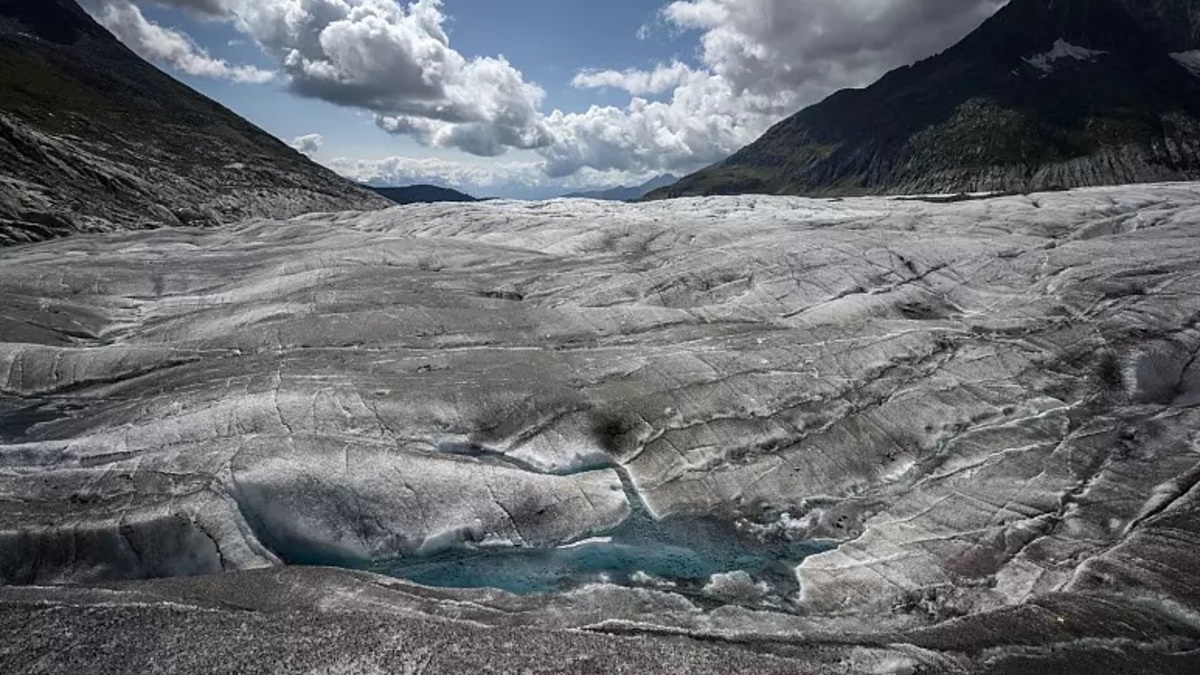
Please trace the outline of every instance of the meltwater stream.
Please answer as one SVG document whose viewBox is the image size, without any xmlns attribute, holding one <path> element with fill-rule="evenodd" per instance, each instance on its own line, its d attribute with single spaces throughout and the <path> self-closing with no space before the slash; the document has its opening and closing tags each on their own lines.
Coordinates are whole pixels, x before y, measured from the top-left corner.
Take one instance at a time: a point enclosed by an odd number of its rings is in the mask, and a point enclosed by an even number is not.
<svg viewBox="0 0 1200 675">
<path fill-rule="evenodd" d="M 797 589 L 793 569 L 807 556 L 829 550 L 836 544 L 823 541 L 764 540 L 741 531 L 728 521 L 708 516 L 674 516 L 659 521 L 649 514 L 623 468 L 616 467 L 633 508 L 630 516 L 621 525 L 594 538 L 553 548 L 511 548 L 485 547 L 452 550 L 426 556 L 380 561 L 369 566 L 372 571 L 429 586 L 459 588 L 494 588 L 518 594 L 559 593 L 594 583 L 666 587 L 687 595 L 700 594 L 713 575 L 741 571 L 749 574 L 755 583 L 765 583 L 771 595 L 786 597 Z"/>
<path fill-rule="evenodd" d="M 490 587 L 520 594 L 562 592 L 591 583 L 608 582 L 623 585 L 668 584 L 685 593 L 700 591 L 714 574 L 742 571 L 781 594 L 796 589 L 792 568 L 809 555 L 830 549 L 829 545 L 816 542 L 763 542 L 739 535 L 729 524 L 710 518 L 677 517 L 656 521 L 633 518 L 607 535 L 552 549 L 481 549 L 450 551 L 426 557 L 377 562 L 371 570 L 429 586 L 467 588 Z"/>
</svg>

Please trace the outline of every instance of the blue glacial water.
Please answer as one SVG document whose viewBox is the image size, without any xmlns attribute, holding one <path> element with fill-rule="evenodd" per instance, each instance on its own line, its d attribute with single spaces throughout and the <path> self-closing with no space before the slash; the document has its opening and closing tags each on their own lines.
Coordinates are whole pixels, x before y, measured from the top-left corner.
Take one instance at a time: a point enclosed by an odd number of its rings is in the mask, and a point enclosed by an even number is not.
<svg viewBox="0 0 1200 675">
<path fill-rule="evenodd" d="M 757 581 L 766 581 L 777 591 L 795 590 L 792 568 L 807 556 L 830 549 L 831 545 L 819 542 L 762 541 L 739 532 L 731 525 L 714 518 L 678 517 L 657 521 L 635 515 L 627 523 L 600 537 L 569 546 L 548 549 L 502 548 L 449 551 L 431 556 L 376 562 L 371 570 L 434 587 L 475 588 L 495 588 L 521 594 L 561 592 L 599 581 L 635 586 L 634 574 L 641 572 L 673 583 L 679 591 L 699 590 L 713 574 L 743 570 Z"/>
<path fill-rule="evenodd" d="M 741 531 L 727 520 L 709 516 L 676 516 L 658 520 L 650 515 L 624 468 L 614 465 L 631 506 L 631 515 L 614 530 L 574 544 L 552 548 L 482 548 L 453 550 L 427 556 L 378 561 L 369 567 L 372 571 L 429 586 L 459 588 L 494 588 L 520 594 L 565 592 L 591 583 L 605 582 L 623 585 L 640 585 L 635 577 L 639 572 L 673 584 L 675 590 L 685 593 L 699 592 L 713 574 L 741 571 L 749 573 L 756 582 L 765 581 L 782 596 L 797 589 L 793 570 L 806 556 L 832 549 L 836 544 L 820 541 L 790 541 L 782 537 L 763 539 Z"/>
<path fill-rule="evenodd" d="M 682 593 L 698 594 L 713 574 L 741 571 L 749 573 L 756 582 L 768 582 L 774 594 L 783 597 L 797 590 L 794 569 L 805 557 L 834 548 L 835 544 L 824 541 L 790 541 L 781 536 L 765 540 L 740 530 L 729 520 L 713 516 L 674 516 L 659 520 L 650 515 L 623 466 L 607 465 L 618 473 L 631 507 L 631 515 L 615 529 L 569 545 L 543 548 L 474 546 L 469 544 L 431 554 L 362 562 L 339 560 L 276 537 L 256 526 L 260 538 L 290 564 L 349 566 L 436 587 L 459 588 L 494 588 L 518 594 L 557 593 L 599 582 L 633 586 L 646 584 L 646 574 Z M 512 464 L 510 458 L 494 457 L 487 451 L 465 443 L 443 451 Z M 256 519 L 247 516 L 253 527 Z"/>
</svg>

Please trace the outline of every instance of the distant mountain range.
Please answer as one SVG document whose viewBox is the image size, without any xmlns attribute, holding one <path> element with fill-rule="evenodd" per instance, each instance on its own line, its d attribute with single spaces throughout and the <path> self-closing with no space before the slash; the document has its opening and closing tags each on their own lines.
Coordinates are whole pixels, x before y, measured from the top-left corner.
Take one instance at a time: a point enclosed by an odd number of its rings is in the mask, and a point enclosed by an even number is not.
<svg viewBox="0 0 1200 675">
<path fill-rule="evenodd" d="M 404 205 L 423 203 L 434 203 L 449 202 L 453 203 L 476 202 L 480 200 L 472 196 L 456 190 L 430 185 L 414 185 L 402 187 L 377 187 L 369 186 L 369 189 L 378 194 L 397 204 Z"/>
<path fill-rule="evenodd" d="M 1083 186 L 1200 178 L 1200 50 L 1200 3 L 1193 0 L 1013 0 L 959 44 L 925 61 L 895 70 L 867 89 L 842 91 L 776 125 L 759 140 L 724 161 L 650 194 L 648 198 L 747 193 L 834 195 L 984 191 L 1024 191 Z"/>
<path fill-rule="evenodd" d="M 613 188 L 599 191 L 579 192 L 564 195 L 564 198 L 578 198 L 611 201 L 634 201 L 642 198 L 655 190 L 669 186 L 680 179 L 676 176 L 669 174 L 665 174 L 656 177 L 639 186 L 633 187 L 620 186 Z"/>
<path fill-rule="evenodd" d="M 172 225 L 208 225 L 255 217 L 288 217 L 314 211 L 388 207 L 388 201 L 318 165 L 270 135 L 150 65 L 130 51 L 71 0 L 0 0 L 0 245 L 38 240 L 77 232 Z"/>
</svg>

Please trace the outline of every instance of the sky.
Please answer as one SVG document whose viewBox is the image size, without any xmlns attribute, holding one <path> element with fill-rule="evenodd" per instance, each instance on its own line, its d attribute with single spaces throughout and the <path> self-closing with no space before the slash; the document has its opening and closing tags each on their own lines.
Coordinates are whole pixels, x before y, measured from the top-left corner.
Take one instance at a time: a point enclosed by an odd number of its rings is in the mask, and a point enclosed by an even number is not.
<svg viewBox="0 0 1200 675">
<path fill-rule="evenodd" d="M 956 43 L 1004 4 L 1002 0 L 80 0 L 87 10 L 135 52 L 325 165 L 350 178 L 378 185 L 437 184 L 488 197 L 545 198 L 580 189 L 638 184 L 663 172 L 683 175 L 729 156 L 784 118 L 842 88 L 867 85 L 891 69 L 934 54 Z"/>
</svg>

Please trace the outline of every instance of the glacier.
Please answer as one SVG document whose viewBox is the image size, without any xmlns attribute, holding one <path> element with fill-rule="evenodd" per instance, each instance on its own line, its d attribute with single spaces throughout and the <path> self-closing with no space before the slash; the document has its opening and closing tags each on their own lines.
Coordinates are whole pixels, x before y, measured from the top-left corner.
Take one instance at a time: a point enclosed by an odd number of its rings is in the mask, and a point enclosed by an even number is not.
<svg viewBox="0 0 1200 675">
<path fill-rule="evenodd" d="M 553 654 L 589 668 L 745 672 L 1063 672 L 1095 662 L 1183 668 L 1200 653 L 1200 184 L 1177 183 L 1031 194 L 833 199 L 743 196 L 632 204 L 569 200 L 416 206 L 225 225 L 89 235 L 0 250 L 0 623 L 53 642 L 67 628 L 100 645 L 110 624 L 156 632 L 120 659 L 153 664 L 191 632 L 223 636 L 219 648 L 184 650 L 197 673 L 244 663 L 246 640 L 323 672 L 472 672 L 484 653 L 518 672 Z M 26 663 L 28 644 L 2 644 L 0 666 Z M 80 654 L 50 649 L 53 668 L 68 669 Z M 448 646 L 455 640 L 480 645 L 474 657 Z"/>
</svg>

